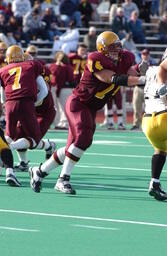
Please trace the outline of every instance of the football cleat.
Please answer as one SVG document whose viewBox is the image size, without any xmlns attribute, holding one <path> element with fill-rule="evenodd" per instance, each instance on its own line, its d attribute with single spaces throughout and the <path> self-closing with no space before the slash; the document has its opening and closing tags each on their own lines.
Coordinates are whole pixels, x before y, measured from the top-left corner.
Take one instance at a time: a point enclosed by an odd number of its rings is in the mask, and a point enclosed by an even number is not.
<svg viewBox="0 0 167 256">
<path fill-rule="evenodd" d="M 21 183 L 19 182 L 14 174 L 8 174 L 6 177 L 6 183 L 10 186 L 16 187 L 20 187 L 21 185 Z"/>
<path fill-rule="evenodd" d="M 30 185 L 34 192 L 39 193 L 41 189 L 42 180 L 46 175 L 47 177 L 47 174 L 43 172 L 41 172 L 40 167 L 31 167 L 29 168 L 30 180 Z"/>
<path fill-rule="evenodd" d="M 45 156 L 46 160 L 50 158 L 54 152 L 56 148 L 56 143 L 54 142 L 52 142 L 48 140 L 50 145 L 50 146 L 46 151 L 45 149 L 46 155 Z"/>
<path fill-rule="evenodd" d="M 167 200 L 167 193 L 162 190 L 160 183 L 154 182 L 150 182 L 149 191 L 149 195 L 154 197 L 156 200 L 162 201 Z"/>
<path fill-rule="evenodd" d="M 14 166 L 15 171 L 22 172 L 27 172 L 29 167 L 28 162 L 29 164 L 29 160 L 26 164 L 24 161 L 21 161 L 18 165 Z"/>
<path fill-rule="evenodd" d="M 122 123 L 118 124 L 118 125 L 117 129 L 120 130 L 126 130 L 126 128 L 124 124 Z"/>
<path fill-rule="evenodd" d="M 67 194 L 74 194 L 72 195 L 76 194 L 76 192 L 72 187 L 70 183 L 70 176 L 66 175 L 62 176 L 64 177 L 59 177 L 59 178 L 54 188 L 54 189 Z"/>
<path fill-rule="evenodd" d="M 114 124 L 112 123 L 108 123 L 107 125 L 107 129 L 110 130 L 115 130 Z"/>
</svg>

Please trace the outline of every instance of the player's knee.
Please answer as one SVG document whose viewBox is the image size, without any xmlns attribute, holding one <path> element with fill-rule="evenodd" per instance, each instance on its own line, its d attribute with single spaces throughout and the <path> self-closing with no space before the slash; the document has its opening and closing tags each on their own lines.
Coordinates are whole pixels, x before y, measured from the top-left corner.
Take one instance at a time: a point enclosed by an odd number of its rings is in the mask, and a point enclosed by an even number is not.
<svg viewBox="0 0 167 256">
<path fill-rule="evenodd" d="M 81 149 L 85 151 L 85 150 L 91 146 L 93 139 L 93 134 L 91 132 L 87 131 L 85 131 L 87 132 L 83 134 L 78 136 L 75 142 L 75 145 Z"/>
</svg>

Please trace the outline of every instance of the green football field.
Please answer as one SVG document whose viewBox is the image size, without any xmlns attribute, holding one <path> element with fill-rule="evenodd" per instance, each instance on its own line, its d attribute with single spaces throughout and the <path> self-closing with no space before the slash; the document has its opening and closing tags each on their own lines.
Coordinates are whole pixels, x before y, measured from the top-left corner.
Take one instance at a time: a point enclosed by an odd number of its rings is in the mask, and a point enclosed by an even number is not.
<svg viewBox="0 0 167 256">
<path fill-rule="evenodd" d="M 148 195 L 148 187 L 150 179 L 150 163 L 153 150 L 147 141 L 142 132 L 133 132 L 103 131 L 97 130 L 95 134 L 93 144 L 86 152 L 81 160 L 76 166 L 72 173 L 71 182 L 78 193 L 74 196 L 66 195 L 54 190 L 54 186 L 60 172 L 61 168 L 53 170 L 50 175 L 44 179 L 42 193 L 34 193 L 31 189 L 29 183 L 29 177 L 28 173 L 16 173 L 23 186 L 19 188 L 8 187 L 5 182 L 5 172 L 0 178 L 0 256 L 64 256 L 68 255 L 73 256 L 149 256 L 166 255 L 167 241 L 167 202 L 158 202 Z M 28 152 L 30 165 L 34 166 L 44 161 L 45 155 L 43 151 L 36 150 Z M 66 132 L 49 132 L 46 137 L 55 140 L 58 147 L 65 145 L 67 134 Z M 164 190 L 167 190 L 167 166 L 165 166 L 162 176 L 161 181 Z M 16 163 L 17 157 L 14 153 Z"/>
</svg>

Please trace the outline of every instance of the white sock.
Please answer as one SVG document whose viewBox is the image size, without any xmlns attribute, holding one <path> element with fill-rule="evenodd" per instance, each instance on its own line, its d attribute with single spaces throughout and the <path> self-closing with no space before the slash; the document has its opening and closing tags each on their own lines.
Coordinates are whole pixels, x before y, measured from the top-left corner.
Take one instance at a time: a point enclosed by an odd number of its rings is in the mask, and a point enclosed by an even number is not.
<svg viewBox="0 0 167 256">
<path fill-rule="evenodd" d="M 160 183 L 160 180 L 155 178 L 151 178 L 151 185 L 154 181 L 156 183 Z"/>
<path fill-rule="evenodd" d="M 36 148 L 38 149 L 42 149 L 46 150 L 50 147 L 50 143 L 48 139 L 44 139 L 46 140 L 42 139 L 39 143 Z"/>
<path fill-rule="evenodd" d="M 17 151 L 18 157 L 20 162 L 24 161 L 22 162 L 27 163 L 28 163 L 27 154 L 27 150 L 23 151 Z"/>
<path fill-rule="evenodd" d="M 74 166 L 77 162 L 76 162 L 72 160 L 66 156 L 64 162 L 63 167 L 61 172 L 60 177 L 64 177 L 62 176 L 66 175 L 70 176 L 73 168 Z"/>
<path fill-rule="evenodd" d="M 58 166 L 60 165 L 55 161 L 55 160 L 53 156 L 53 154 L 50 158 L 41 165 L 41 171 L 44 172 L 49 173 L 50 171 Z"/>
<path fill-rule="evenodd" d="M 6 176 L 10 174 L 14 175 L 15 176 L 13 169 L 14 168 L 7 168 L 6 171 Z"/>
<path fill-rule="evenodd" d="M 28 140 L 24 138 L 21 138 L 15 141 L 11 142 L 9 146 L 11 150 L 26 149 L 28 149 L 30 146 L 30 144 Z"/>
<path fill-rule="evenodd" d="M 119 125 L 121 122 L 123 125 L 123 113 L 122 109 L 118 110 L 117 111 L 117 124 Z"/>
<path fill-rule="evenodd" d="M 65 147 L 61 147 L 63 148 L 59 148 L 57 151 L 57 155 L 61 163 L 64 163 L 65 157 Z"/>
<path fill-rule="evenodd" d="M 70 176 L 73 168 L 76 163 L 76 162 L 71 159 L 70 158 L 66 156 L 64 162 L 63 167 L 61 172 L 60 177 L 64 177 L 62 176 L 66 175 Z M 77 147 L 73 144 L 72 143 L 68 149 L 68 152 L 77 157 L 77 158 L 81 158 L 81 157 L 84 152 L 84 151 Z"/>
</svg>

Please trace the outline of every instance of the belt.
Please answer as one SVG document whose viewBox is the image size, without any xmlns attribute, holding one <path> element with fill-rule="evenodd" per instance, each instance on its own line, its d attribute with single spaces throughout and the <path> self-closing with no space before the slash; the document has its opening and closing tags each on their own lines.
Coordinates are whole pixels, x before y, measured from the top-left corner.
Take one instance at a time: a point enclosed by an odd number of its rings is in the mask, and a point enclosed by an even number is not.
<svg viewBox="0 0 167 256">
<path fill-rule="evenodd" d="M 161 97 L 158 95 L 150 97 L 146 96 L 144 97 L 145 101 L 147 99 L 157 99 Z"/>
<path fill-rule="evenodd" d="M 167 113 L 167 110 L 162 110 L 164 111 L 154 112 L 151 114 L 144 113 L 144 117 L 151 117 L 152 115 L 156 116 L 163 113 Z"/>
</svg>

